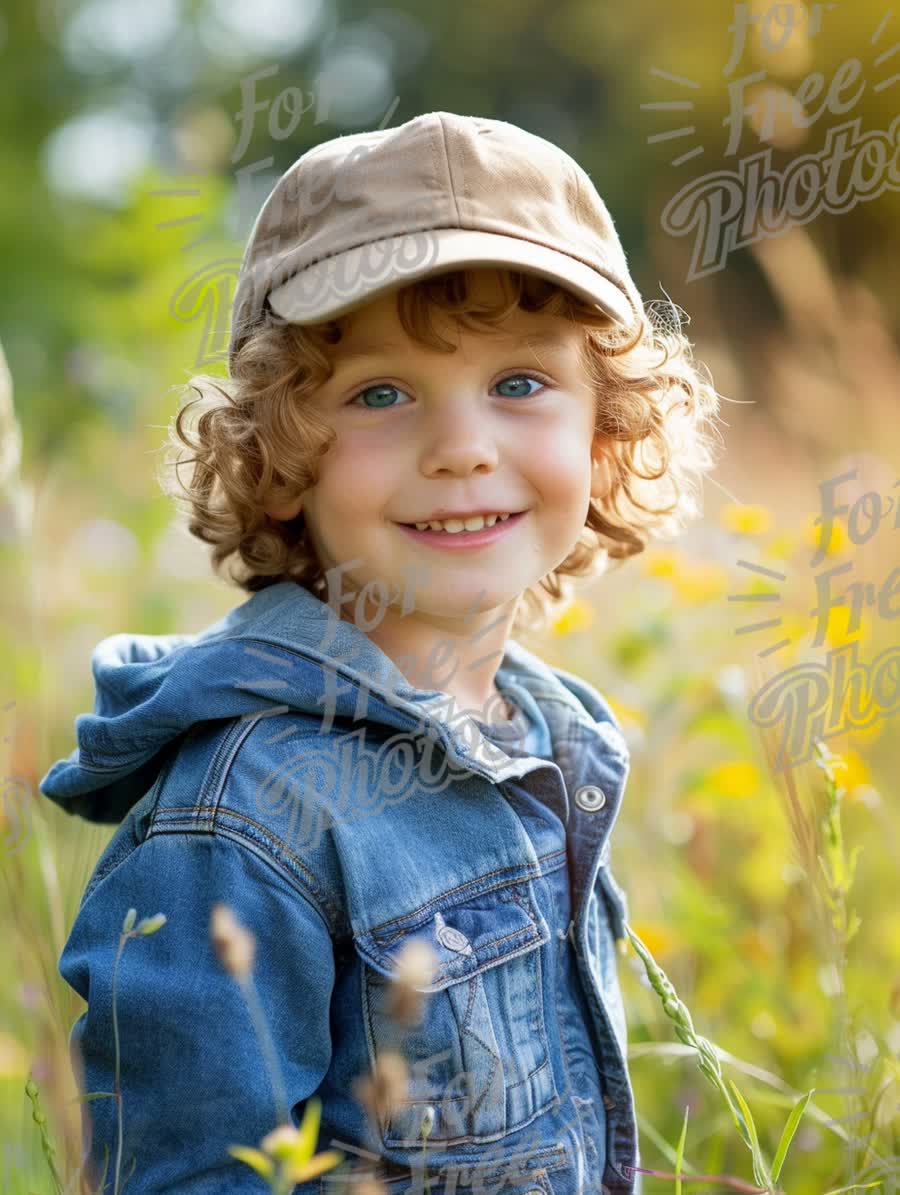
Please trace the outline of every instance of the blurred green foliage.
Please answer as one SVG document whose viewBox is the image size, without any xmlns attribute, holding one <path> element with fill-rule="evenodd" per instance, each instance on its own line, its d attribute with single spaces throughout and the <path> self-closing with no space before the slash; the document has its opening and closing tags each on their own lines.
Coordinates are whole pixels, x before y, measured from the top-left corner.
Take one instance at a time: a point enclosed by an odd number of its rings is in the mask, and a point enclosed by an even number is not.
<svg viewBox="0 0 900 1195">
<path fill-rule="evenodd" d="M 178 529 L 154 476 L 181 388 L 196 370 L 223 373 L 231 290 L 248 228 L 273 179 L 307 148 L 338 133 L 376 127 L 398 96 L 391 124 L 437 109 L 509 119 L 559 143 L 588 169 L 614 217 L 645 299 L 671 298 L 691 316 L 690 335 L 728 404 L 727 450 L 702 525 L 672 552 L 654 552 L 597 581 L 534 651 L 596 683 L 615 703 L 630 737 L 634 767 L 613 847 L 616 872 L 629 891 L 635 928 L 674 981 L 700 1032 L 728 1053 L 770 1156 L 797 1095 L 816 1086 L 780 1180 L 790 1195 L 820 1195 L 856 1175 L 866 1150 L 848 1148 L 840 1132 L 865 1134 L 897 1169 L 897 1053 L 900 1046 L 900 922 L 897 917 L 896 715 L 832 743 L 848 762 L 843 837 L 863 850 L 849 901 L 862 923 L 842 960 L 798 844 L 788 795 L 747 712 L 761 639 L 737 634 L 743 616 L 726 598 L 749 587 L 737 561 L 750 555 L 786 572 L 781 608 L 800 659 L 810 640 L 812 522 L 820 482 L 857 458 L 882 489 L 898 477 L 897 190 L 729 255 L 723 269 L 689 282 L 690 242 L 664 233 L 660 214 L 681 186 L 767 147 L 748 118 L 737 157 L 725 155 L 733 5 L 701 0 L 604 5 L 592 0 L 499 0 L 478 6 L 310 2 L 307 38 L 268 46 L 226 30 L 229 5 L 194 0 L 167 8 L 48 0 L 6 8 L 0 18 L 0 335 L 13 383 L 0 424 L 9 445 L 14 419 L 21 433 L 21 463 L 0 471 L 0 761 L 3 765 L 5 908 L 0 911 L 0 1141 L 25 1145 L 10 1191 L 51 1190 L 23 1088 L 34 1063 L 58 1137 L 62 1135 L 64 1077 L 57 1065 L 80 1003 L 55 975 L 55 963 L 107 830 L 75 823 L 37 796 L 37 779 L 73 746 L 73 718 L 91 704 L 90 651 L 115 631 L 197 631 L 244 597 L 211 578 L 204 549 Z M 686 1106 L 691 1110 L 683 1156 L 691 1170 L 750 1178 L 745 1148 L 665 1018 L 633 952 L 620 963 L 633 1046 L 631 1061 L 646 1166 L 672 1172 Z M 797 32 L 781 54 L 751 44 L 737 74 L 765 69 L 782 96 L 818 70 L 826 86 L 847 58 L 859 57 L 866 86 L 854 111 L 863 130 L 888 129 L 896 113 L 896 15 L 866 0 L 823 7 L 821 33 Z M 772 140 L 773 163 L 783 171 L 798 154 L 818 152 L 842 117 L 828 112 L 800 138 L 782 119 Z M 271 104 L 290 85 L 329 110 L 319 122 L 312 108 L 284 140 L 271 135 Z M 96 113 L 131 114 L 148 147 L 129 172 L 135 130 L 72 138 L 75 122 Z M 863 551 L 844 543 L 860 580 L 882 581 L 897 550 L 887 528 Z M 274 66 L 255 86 L 270 107 L 257 114 L 246 151 L 235 161 L 243 80 Z M 810 763 L 796 774 L 810 826 L 826 815 L 823 779 Z M 858 637 L 867 660 L 896 640 L 896 624 L 868 616 Z M 725 517 L 754 503 L 771 518 L 764 531 Z M 106 197 L 66 189 L 75 177 L 111 180 Z M 856 1124 L 834 1125 L 855 1099 L 864 1111 Z M 645 1178 L 645 1195 L 672 1189 L 670 1180 Z M 654 136 L 690 125 L 689 137 L 654 141 Z M 672 159 L 701 145 L 703 153 L 677 167 Z M 678 101 L 690 109 L 646 109 L 641 105 Z"/>
</svg>

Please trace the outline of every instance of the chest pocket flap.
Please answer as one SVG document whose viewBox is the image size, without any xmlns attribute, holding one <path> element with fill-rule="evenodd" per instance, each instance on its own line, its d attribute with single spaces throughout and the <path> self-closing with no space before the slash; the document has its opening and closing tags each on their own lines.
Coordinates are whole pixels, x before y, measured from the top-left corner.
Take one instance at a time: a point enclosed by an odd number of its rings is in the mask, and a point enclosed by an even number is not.
<svg viewBox="0 0 900 1195">
<path fill-rule="evenodd" d="M 467 898 L 454 904 L 449 897 L 409 917 L 355 937 L 354 944 L 357 951 L 376 972 L 388 979 L 396 977 L 398 957 L 413 938 L 420 938 L 430 945 L 438 960 L 431 985 L 415 989 L 424 992 L 436 992 L 542 945 L 549 940 L 549 927 L 533 905 L 527 884 L 515 884 Z"/>
<path fill-rule="evenodd" d="M 387 1050 L 403 1054 L 409 1068 L 408 1099 L 382 1125 L 385 1145 L 395 1148 L 420 1145 L 421 1117 L 430 1106 L 435 1120 L 427 1140 L 445 1145 L 498 1140 L 532 1120 L 557 1097 L 545 1027 L 544 1004 L 552 995 L 544 992 L 541 949 L 550 939 L 550 929 L 535 902 L 529 880 L 483 889 L 476 886 L 452 893 L 404 917 L 354 936 L 354 947 L 362 962 L 362 998 L 374 1059 Z M 401 952 L 414 940 L 427 941 L 436 959 L 430 985 L 414 988 L 423 993 L 423 1020 L 413 1027 L 396 1024 L 389 1012 L 391 983 L 395 980 Z"/>
</svg>

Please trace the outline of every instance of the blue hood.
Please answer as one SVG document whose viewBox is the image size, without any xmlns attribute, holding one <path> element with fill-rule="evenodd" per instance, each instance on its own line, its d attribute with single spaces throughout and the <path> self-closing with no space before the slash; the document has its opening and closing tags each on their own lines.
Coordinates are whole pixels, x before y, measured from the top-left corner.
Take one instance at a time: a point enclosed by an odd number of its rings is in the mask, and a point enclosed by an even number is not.
<svg viewBox="0 0 900 1195">
<path fill-rule="evenodd" d="M 295 710 L 304 714 L 351 722 L 361 717 L 400 729 L 416 725 L 431 730 L 450 756 L 498 780 L 535 767 L 513 760 L 481 735 L 476 722 L 452 707 L 445 692 L 415 689 L 383 651 L 352 623 L 338 619 L 329 606 L 293 581 L 269 585 L 198 634 L 151 635 L 120 633 L 101 640 L 91 657 L 95 688 L 94 712 L 75 717 L 76 748 L 67 759 L 57 761 L 39 783 L 42 794 L 69 812 L 95 823 L 118 823 L 149 789 L 179 739 L 197 722 Z M 559 669 L 552 669 L 510 638 L 496 676 L 499 689 L 507 679 L 567 702 L 586 732 L 604 735 L 607 750 L 618 756 L 628 755 L 623 736 L 608 706 L 590 685 Z"/>
</svg>

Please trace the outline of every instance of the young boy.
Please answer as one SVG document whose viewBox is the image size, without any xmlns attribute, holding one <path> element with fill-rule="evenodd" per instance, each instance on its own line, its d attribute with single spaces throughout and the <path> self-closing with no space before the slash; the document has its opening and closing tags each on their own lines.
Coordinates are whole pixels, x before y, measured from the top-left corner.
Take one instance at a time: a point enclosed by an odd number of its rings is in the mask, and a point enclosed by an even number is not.
<svg viewBox="0 0 900 1195">
<path fill-rule="evenodd" d="M 84 1091 L 121 1091 L 121 1133 L 116 1099 L 91 1100 L 91 1165 L 130 1172 L 129 1195 L 259 1191 L 263 1181 L 227 1147 L 259 1144 L 278 1122 L 298 1126 L 311 1095 L 322 1100 L 318 1149 L 337 1148 L 350 1165 L 295 1187 L 307 1195 L 374 1175 L 392 1195 L 463 1188 L 545 1195 L 640 1191 L 638 1144 L 614 945 L 625 946 L 626 898 L 610 872 L 610 841 L 630 767 L 626 743 L 606 701 L 586 681 L 543 663 L 509 636 L 566 596 L 566 579 L 641 551 L 652 532 L 696 512 L 690 487 L 712 461 L 704 423 L 717 404 L 679 332 L 658 333 L 648 321 L 607 209 L 582 168 L 557 147 L 506 122 L 432 112 L 388 131 L 337 138 L 302 156 L 278 182 L 255 222 L 242 263 L 232 324 L 229 393 L 210 377 L 191 382 L 207 403 L 192 441 L 178 413 L 173 440 L 191 447 L 190 529 L 251 598 L 198 635 L 112 635 L 94 651 L 95 712 L 77 719 L 78 750 L 50 770 L 40 787 L 53 801 L 93 822 L 121 823 L 89 881 L 59 969 L 89 1005 L 72 1030 L 72 1059 L 84 1066 Z M 222 902 L 255 938 L 256 1018 L 210 943 L 210 910 Z M 434 952 L 419 1022 L 398 1021 L 391 993 L 411 943 Z M 409 1068 L 402 1100 L 372 1112 L 358 1097 L 361 1076 L 384 1081 L 387 1060 L 399 1053 Z M 116 955 L 126 911 L 167 920 Z M 255 1033 L 261 1015 L 269 1029 L 267 1050 Z"/>
</svg>

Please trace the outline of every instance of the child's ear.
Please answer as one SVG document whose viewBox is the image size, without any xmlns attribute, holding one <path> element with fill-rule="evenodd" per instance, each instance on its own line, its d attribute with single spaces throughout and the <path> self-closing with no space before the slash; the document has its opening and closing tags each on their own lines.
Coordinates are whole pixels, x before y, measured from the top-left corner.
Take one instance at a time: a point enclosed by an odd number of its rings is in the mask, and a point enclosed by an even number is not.
<svg viewBox="0 0 900 1195">
<path fill-rule="evenodd" d="M 289 503 L 275 504 L 263 504 L 263 508 L 266 514 L 275 519 L 281 521 L 290 521 L 298 515 L 302 507 L 302 496 Z"/>
<path fill-rule="evenodd" d="M 597 499 L 604 498 L 612 486 L 613 474 L 613 465 L 611 444 L 613 438 L 605 435 L 598 434 L 593 439 L 592 450 L 591 497 Z"/>
</svg>

